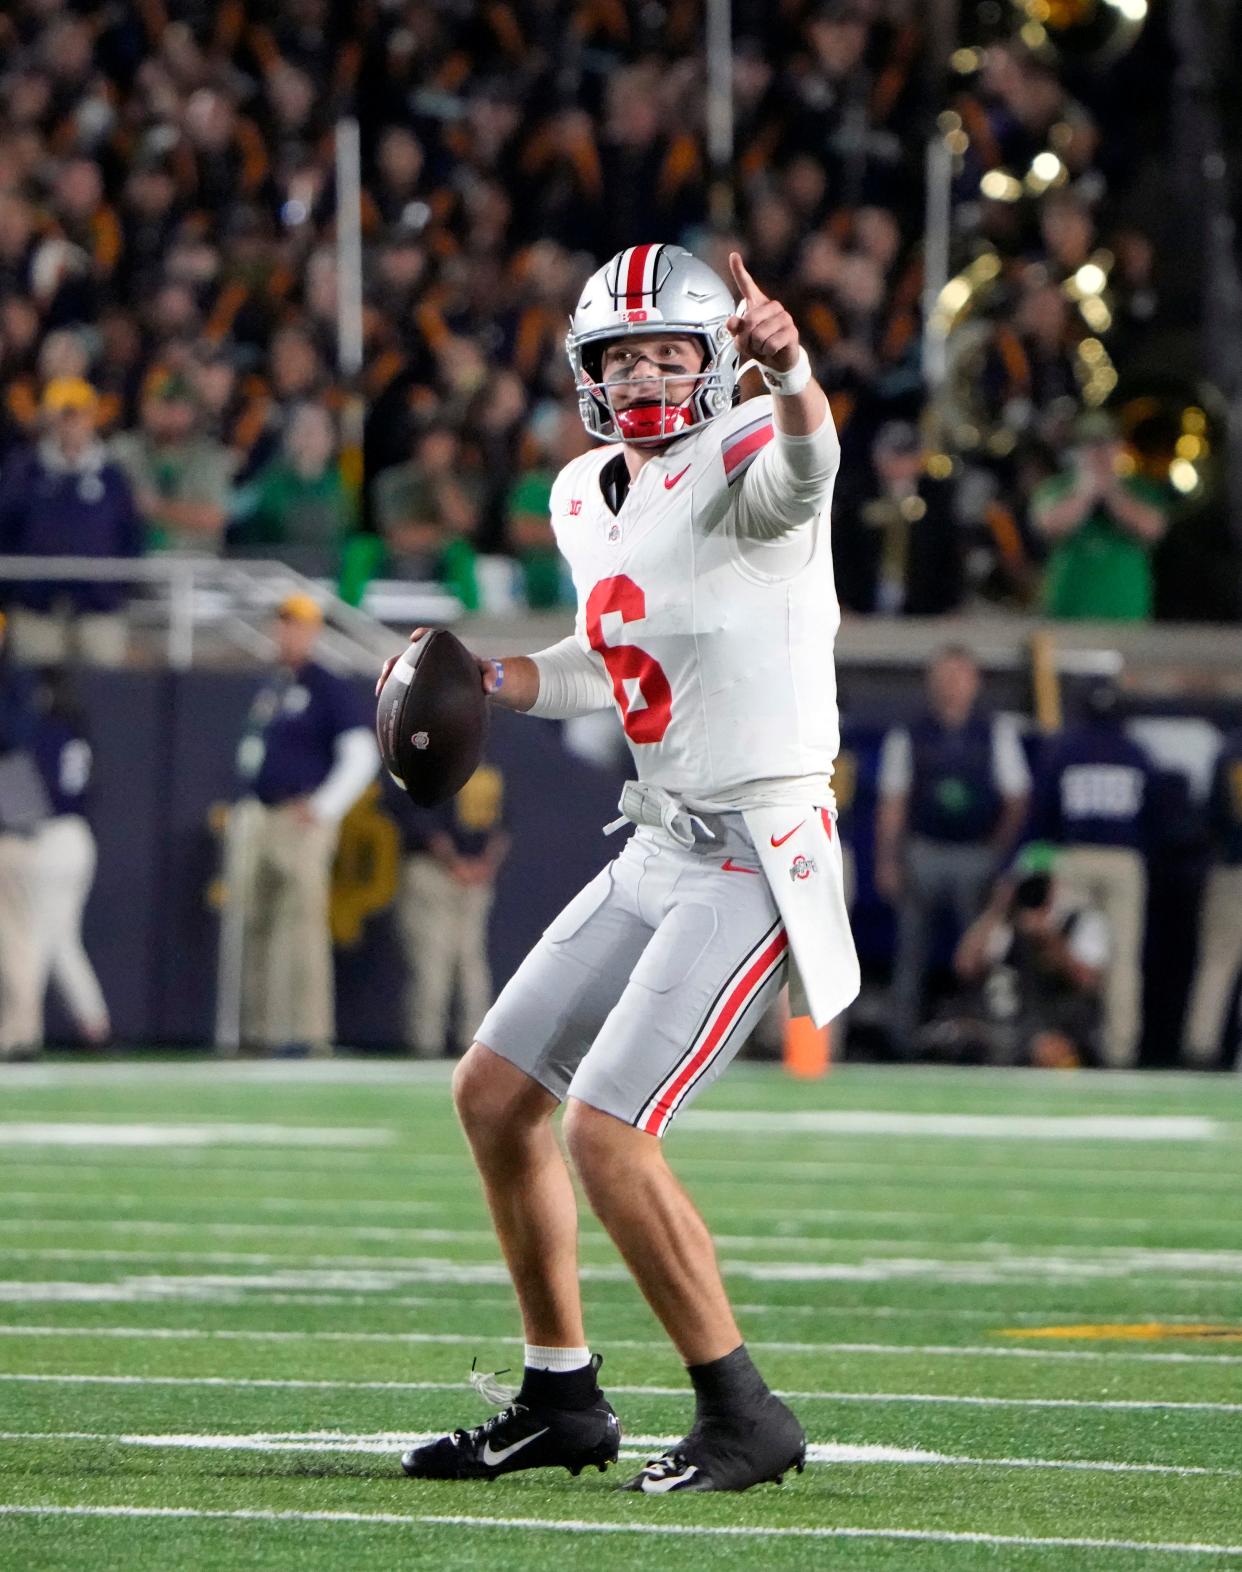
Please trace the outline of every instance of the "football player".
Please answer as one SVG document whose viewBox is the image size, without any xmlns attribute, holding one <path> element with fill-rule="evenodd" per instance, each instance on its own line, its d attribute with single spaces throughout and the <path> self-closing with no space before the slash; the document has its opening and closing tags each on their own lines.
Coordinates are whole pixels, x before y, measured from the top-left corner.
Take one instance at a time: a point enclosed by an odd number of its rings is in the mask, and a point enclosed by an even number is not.
<svg viewBox="0 0 1242 1572">
<path fill-rule="evenodd" d="M 688 1434 L 625 1487 L 640 1492 L 742 1490 L 803 1465 L 805 1433 L 753 1364 L 728 1301 L 707 1227 L 664 1159 L 661 1141 L 675 1115 L 722 1073 L 791 970 L 796 1004 L 824 1024 L 856 997 L 859 973 L 846 913 L 830 774 L 839 743 L 832 644 L 839 621 L 827 517 L 840 448 L 831 415 L 788 310 L 760 290 L 735 252 L 729 262 L 740 302 L 718 274 L 679 246 L 646 244 L 622 251 L 587 281 L 566 340 L 584 422 L 600 446 L 564 467 L 551 492 L 552 523 L 578 592 L 575 633 L 535 656 L 479 661 L 484 689 L 503 707 L 557 719 L 614 706 L 632 749 L 639 779 L 624 788 L 617 826 L 638 826 L 617 857 L 553 921 L 486 1017 L 454 1077 L 454 1095 L 518 1297 L 526 1336 L 524 1381 L 512 1402 L 487 1422 L 406 1452 L 403 1467 L 414 1478 L 481 1478 L 538 1466 L 603 1467 L 618 1456 L 619 1422 L 596 1382 L 600 1359 L 588 1349 L 579 1290 L 575 1196 L 550 1116 L 565 1101 L 564 1140 L 589 1200 L 687 1366 L 697 1405 Z M 755 364 L 769 393 L 740 403 L 739 375 Z"/>
</svg>

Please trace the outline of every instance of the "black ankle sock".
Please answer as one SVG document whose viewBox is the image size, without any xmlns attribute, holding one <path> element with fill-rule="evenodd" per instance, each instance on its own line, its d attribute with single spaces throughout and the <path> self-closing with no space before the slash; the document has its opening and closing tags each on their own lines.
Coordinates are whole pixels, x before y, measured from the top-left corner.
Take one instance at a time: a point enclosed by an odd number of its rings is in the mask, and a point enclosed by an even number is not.
<svg viewBox="0 0 1242 1572">
<path fill-rule="evenodd" d="M 598 1398 L 597 1364 L 594 1359 L 586 1365 L 576 1370 L 562 1372 L 526 1367 L 522 1384 L 517 1401 L 529 1407 L 550 1407 L 575 1410 L 590 1408 Z"/>
<path fill-rule="evenodd" d="M 768 1388 L 743 1343 L 728 1354 L 711 1362 L 687 1367 L 696 1395 L 697 1418 L 728 1417 L 752 1408 L 768 1394 Z"/>
</svg>

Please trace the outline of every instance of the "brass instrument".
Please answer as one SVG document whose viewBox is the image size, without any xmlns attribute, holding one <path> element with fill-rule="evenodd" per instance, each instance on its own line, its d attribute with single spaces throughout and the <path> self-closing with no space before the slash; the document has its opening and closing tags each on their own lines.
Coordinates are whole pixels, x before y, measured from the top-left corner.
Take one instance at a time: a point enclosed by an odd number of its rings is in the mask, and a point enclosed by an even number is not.
<svg viewBox="0 0 1242 1572">
<path fill-rule="evenodd" d="M 977 68 L 981 50 L 990 44 L 1017 38 L 1034 53 L 1101 66 L 1117 58 L 1134 45 L 1147 19 L 1150 0 L 964 0 L 961 15 L 962 44 L 950 64 L 962 75 Z"/>
</svg>

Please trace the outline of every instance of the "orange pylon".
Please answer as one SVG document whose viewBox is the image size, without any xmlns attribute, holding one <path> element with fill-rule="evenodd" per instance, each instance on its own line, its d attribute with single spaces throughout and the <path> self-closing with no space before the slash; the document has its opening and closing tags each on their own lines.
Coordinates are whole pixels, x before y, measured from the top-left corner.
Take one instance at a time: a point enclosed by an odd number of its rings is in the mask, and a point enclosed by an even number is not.
<svg viewBox="0 0 1242 1572">
<path fill-rule="evenodd" d="M 784 1034 L 783 1061 L 786 1072 L 797 1078 L 810 1079 L 821 1077 L 831 1068 L 831 1026 L 817 1027 L 809 1016 L 791 1017 L 786 1024 Z"/>
</svg>

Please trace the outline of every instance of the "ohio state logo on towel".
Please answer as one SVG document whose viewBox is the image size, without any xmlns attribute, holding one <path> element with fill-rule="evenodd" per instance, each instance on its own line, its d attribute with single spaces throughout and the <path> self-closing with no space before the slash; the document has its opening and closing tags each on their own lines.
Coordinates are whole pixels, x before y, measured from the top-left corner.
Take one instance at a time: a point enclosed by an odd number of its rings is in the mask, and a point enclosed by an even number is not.
<svg viewBox="0 0 1242 1572">
<path fill-rule="evenodd" d="M 817 871 L 817 866 L 815 860 L 800 853 L 793 861 L 789 870 L 790 881 L 804 880 Z"/>
</svg>

